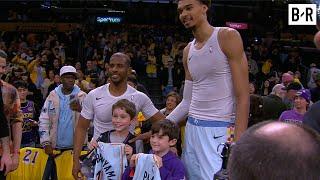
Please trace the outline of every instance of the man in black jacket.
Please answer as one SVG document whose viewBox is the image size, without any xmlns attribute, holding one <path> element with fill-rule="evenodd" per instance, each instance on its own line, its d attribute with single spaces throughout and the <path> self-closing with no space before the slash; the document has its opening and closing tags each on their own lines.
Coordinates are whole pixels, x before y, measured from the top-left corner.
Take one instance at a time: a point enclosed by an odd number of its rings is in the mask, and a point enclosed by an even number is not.
<svg viewBox="0 0 320 180">
<path fill-rule="evenodd" d="M 316 74 L 314 79 L 316 83 L 316 87 L 311 89 L 310 90 L 311 94 L 311 98 L 312 102 L 316 102 L 320 100 L 320 72 Z"/>
<path fill-rule="evenodd" d="M 280 84 L 278 84 L 274 86 L 270 95 L 263 97 L 263 119 L 267 119 L 265 120 L 272 119 L 277 119 L 280 117 L 281 113 L 287 109 L 286 105 L 283 101 L 284 96 L 285 98 L 286 92 L 284 89 L 283 91 L 284 85 Z"/>
</svg>

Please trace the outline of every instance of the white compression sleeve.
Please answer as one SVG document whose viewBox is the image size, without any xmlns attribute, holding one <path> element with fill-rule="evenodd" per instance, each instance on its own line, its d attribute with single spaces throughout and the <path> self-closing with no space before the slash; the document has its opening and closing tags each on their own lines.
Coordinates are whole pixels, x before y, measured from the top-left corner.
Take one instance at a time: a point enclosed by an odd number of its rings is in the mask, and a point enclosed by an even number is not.
<svg viewBox="0 0 320 180">
<path fill-rule="evenodd" d="M 193 81 L 187 80 L 186 79 L 184 86 L 183 94 L 183 98 L 181 102 L 179 104 L 166 118 L 176 123 L 180 123 L 178 122 L 180 121 L 188 115 L 190 103 L 191 103 L 192 93 Z"/>
</svg>

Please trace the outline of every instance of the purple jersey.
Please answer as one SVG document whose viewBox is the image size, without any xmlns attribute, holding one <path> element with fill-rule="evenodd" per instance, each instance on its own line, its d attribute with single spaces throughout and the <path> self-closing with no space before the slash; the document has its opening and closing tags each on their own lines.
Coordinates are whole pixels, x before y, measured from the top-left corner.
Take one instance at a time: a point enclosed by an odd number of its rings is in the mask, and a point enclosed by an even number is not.
<svg viewBox="0 0 320 180">
<path fill-rule="evenodd" d="M 23 114 L 23 127 L 21 144 L 29 144 L 33 142 L 36 142 L 37 136 L 36 132 L 37 133 L 36 129 L 32 126 L 32 120 L 36 119 L 35 118 L 35 111 L 34 104 L 32 101 L 28 101 L 25 103 L 21 103 L 21 110 Z"/>
<path fill-rule="evenodd" d="M 299 114 L 296 110 L 287 110 L 289 111 L 284 111 L 280 116 L 279 120 L 285 122 L 289 122 L 294 123 L 301 124 L 303 120 L 303 114 Z"/>
</svg>

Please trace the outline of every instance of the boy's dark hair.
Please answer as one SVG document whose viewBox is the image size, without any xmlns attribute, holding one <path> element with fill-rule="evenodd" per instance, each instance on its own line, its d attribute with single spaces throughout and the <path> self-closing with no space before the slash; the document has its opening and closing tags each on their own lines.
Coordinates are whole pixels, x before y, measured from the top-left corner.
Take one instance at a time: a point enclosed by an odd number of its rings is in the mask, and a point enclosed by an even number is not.
<svg viewBox="0 0 320 180">
<path fill-rule="evenodd" d="M 131 119 L 133 119 L 136 115 L 136 107 L 134 103 L 126 99 L 122 99 L 118 101 L 114 104 L 113 103 L 112 110 L 112 115 L 114 110 L 114 109 L 119 108 L 124 110 L 129 114 Z"/>
<path fill-rule="evenodd" d="M 175 123 L 167 119 L 166 119 L 159 121 L 153 124 L 151 128 L 151 132 L 152 134 L 159 133 L 161 130 L 162 134 L 160 135 L 165 136 L 169 136 L 169 140 L 178 139 L 179 137 L 179 129 Z"/>
<path fill-rule="evenodd" d="M 298 125 L 275 121 L 266 121 L 255 125 L 248 129 L 241 137 L 232 148 L 228 166 L 229 178 L 233 180 L 267 180 L 290 179 L 296 180 L 301 179 L 319 179 L 320 175 L 319 167 L 320 161 L 319 152 L 320 154 L 320 138 L 318 134 L 310 128 L 303 125 Z M 287 126 L 281 134 L 278 132 L 273 136 L 268 133 L 261 132 L 261 129 L 271 124 L 280 127 Z M 274 127 L 269 127 L 270 129 Z"/>
<path fill-rule="evenodd" d="M 28 89 L 28 84 L 24 81 L 18 80 L 20 81 L 15 81 L 13 84 L 16 89 L 21 88 Z"/>
</svg>

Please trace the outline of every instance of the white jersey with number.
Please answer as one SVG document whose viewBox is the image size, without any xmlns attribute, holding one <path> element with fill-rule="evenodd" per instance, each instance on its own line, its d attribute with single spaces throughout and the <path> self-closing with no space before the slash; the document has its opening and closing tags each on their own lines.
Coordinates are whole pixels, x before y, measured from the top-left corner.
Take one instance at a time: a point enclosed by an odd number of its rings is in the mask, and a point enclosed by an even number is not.
<svg viewBox="0 0 320 180">
<path fill-rule="evenodd" d="M 116 97 L 110 94 L 109 89 L 109 84 L 106 84 L 95 89 L 89 92 L 84 101 L 81 113 L 82 116 L 87 119 L 93 120 L 94 130 L 94 138 L 97 139 L 101 133 L 112 130 L 113 129 L 111 121 L 112 115 L 112 105 L 118 101 L 122 99 L 126 99 L 132 102 L 136 105 L 137 112 L 141 111 L 146 119 L 147 119 L 156 114 L 158 111 L 153 104 L 149 97 L 143 93 L 135 89 L 128 85 L 126 91 L 123 95 Z M 133 125 L 131 129 L 133 132 Z"/>
</svg>

